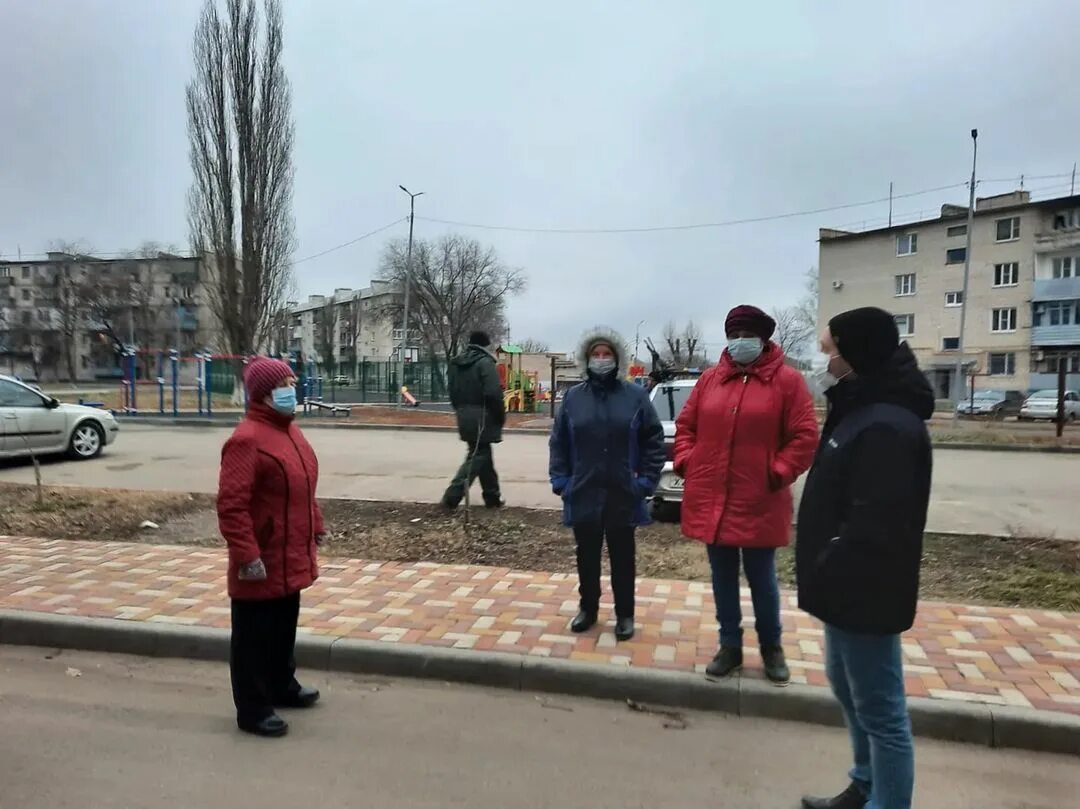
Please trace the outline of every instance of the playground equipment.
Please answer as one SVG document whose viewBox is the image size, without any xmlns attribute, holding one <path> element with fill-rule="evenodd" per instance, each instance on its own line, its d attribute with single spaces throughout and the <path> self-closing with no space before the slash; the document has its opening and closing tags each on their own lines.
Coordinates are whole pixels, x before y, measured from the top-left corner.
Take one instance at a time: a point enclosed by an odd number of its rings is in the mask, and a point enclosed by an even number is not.
<svg viewBox="0 0 1080 809">
<path fill-rule="evenodd" d="M 497 366 L 501 386 L 504 392 L 504 403 L 506 412 L 517 413 L 535 413 L 537 408 L 537 395 L 540 385 L 538 372 L 523 370 L 521 366 L 523 351 L 521 347 L 514 345 L 503 345 L 496 350 Z M 517 369 L 514 368 L 514 357 L 517 357 Z M 502 357 L 508 358 L 505 363 L 501 361 Z"/>
</svg>

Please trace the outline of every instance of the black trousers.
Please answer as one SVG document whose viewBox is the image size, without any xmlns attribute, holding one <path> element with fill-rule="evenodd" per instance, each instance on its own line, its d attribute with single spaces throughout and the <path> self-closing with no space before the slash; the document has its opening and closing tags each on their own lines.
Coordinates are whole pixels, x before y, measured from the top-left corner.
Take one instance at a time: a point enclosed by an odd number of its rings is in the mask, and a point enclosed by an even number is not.
<svg viewBox="0 0 1080 809">
<path fill-rule="evenodd" d="M 464 499 L 466 491 L 479 476 L 485 503 L 496 504 L 501 500 L 500 483 L 494 464 L 493 455 L 493 445 L 489 443 L 480 443 L 474 446 L 469 444 L 464 462 L 463 462 L 445 492 L 443 500 L 444 504 L 455 507 Z"/>
<path fill-rule="evenodd" d="M 602 550 L 606 540 L 611 570 L 611 584 L 614 597 L 615 613 L 618 618 L 633 618 L 636 580 L 636 551 L 635 528 L 631 526 L 574 526 L 579 582 L 580 610 L 593 614 L 598 612 L 601 589 Z"/>
<path fill-rule="evenodd" d="M 301 594 L 296 593 L 281 598 L 255 601 L 233 600 L 231 604 L 232 624 L 230 665 L 233 696 L 239 722 L 258 722 L 274 713 L 274 705 L 301 688 L 295 677 L 296 666 L 294 652 Z"/>
</svg>

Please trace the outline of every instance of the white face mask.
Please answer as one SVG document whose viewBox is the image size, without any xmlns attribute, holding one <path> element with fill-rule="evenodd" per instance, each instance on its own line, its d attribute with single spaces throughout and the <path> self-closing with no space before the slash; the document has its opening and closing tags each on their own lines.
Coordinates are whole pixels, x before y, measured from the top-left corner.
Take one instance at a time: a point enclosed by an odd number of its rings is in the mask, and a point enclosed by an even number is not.
<svg viewBox="0 0 1080 809">
<path fill-rule="evenodd" d="M 605 357 L 603 358 L 590 358 L 588 365 L 588 370 L 597 376 L 602 377 L 607 376 L 615 372 L 617 368 L 617 361 L 613 358 Z"/>
<path fill-rule="evenodd" d="M 839 355 L 829 355 L 819 352 L 811 361 L 810 387 L 817 396 L 823 396 L 840 382 L 843 377 L 837 377 L 829 371 L 829 365 L 832 359 L 838 358 Z"/>
</svg>

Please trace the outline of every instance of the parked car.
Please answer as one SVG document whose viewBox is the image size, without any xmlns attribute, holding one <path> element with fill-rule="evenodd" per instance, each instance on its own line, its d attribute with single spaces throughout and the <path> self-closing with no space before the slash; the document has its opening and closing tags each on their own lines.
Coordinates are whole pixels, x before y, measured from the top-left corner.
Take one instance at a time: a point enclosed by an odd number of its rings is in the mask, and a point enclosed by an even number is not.
<svg viewBox="0 0 1080 809">
<path fill-rule="evenodd" d="M 335 376 L 331 379 L 331 384 L 336 387 L 347 387 L 352 383 L 348 376 L 339 374 Z"/>
<path fill-rule="evenodd" d="M 8 376 L 0 375 L 0 458 L 67 453 L 72 459 L 85 460 L 99 456 L 104 448 L 116 439 L 119 429 L 117 421 L 111 412 L 85 406 L 61 403 L 54 398 Z"/>
<path fill-rule="evenodd" d="M 680 516 L 684 482 L 682 478 L 675 474 L 673 465 L 675 430 L 675 422 L 689 398 L 698 378 L 689 378 L 660 383 L 653 388 L 650 397 L 663 425 L 667 459 L 662 472 L 660 481 L 652 501 L 652 509 L 654 518 L 660 521 L 677 522 Z"/>
<path fill-rule="evenodd" d="M 1019 416 L 1025 399 L 1023 392 L 1012 390 L 981 390 L 975 392 L 973 396 L 967 397 L 956 406 L 957 413 L 962 416 L 990 418 L 1001 420 L 1010 417 Z"/>
<path fill-rule="evenodd" d="M 1056 421 L 1058 413 L 1058 390 L 1047 389 L 1038 391 L 1030 395 L 1024 403 L 1019 416 L 1019 421 L 1036 421 L 1041 420 Z M 1064 404 L 1066 421 L 1072 422 L 1080 418 L 1080 394 L 1075 391 L 1066 391 Z"/>
</svg>

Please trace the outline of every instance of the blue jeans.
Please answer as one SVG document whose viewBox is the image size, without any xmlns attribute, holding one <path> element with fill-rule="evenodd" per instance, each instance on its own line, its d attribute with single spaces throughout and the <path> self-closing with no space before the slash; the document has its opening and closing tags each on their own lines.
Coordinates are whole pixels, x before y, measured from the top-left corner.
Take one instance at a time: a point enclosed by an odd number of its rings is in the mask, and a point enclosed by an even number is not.
<svg viewBox="0 0 1080 809">
<path fill-rule="evenodd" d="M 755 616 L 755 627 L 761 648 L 778 647 L 781 643 L 780 597 L 775 570 L 775 549 L 740 548 L 713 545 L 706 545 L 712 573 L 713 588 L 721 646 L 741 648 L 743 636 L 739 588 L 740 554 L 750 589 Z"/>
<path fill-rule="evenodd" d="M 852 633 L 826 624 L 826 671 L 834 693 L 842 707 L 853 747 L 854 763 L 849 776 L 870 797 L 865 809 L 911 809 L 914 780 L 914 758 L 911 726 L 906 704 L 900 636 Z"/>
</svg>

